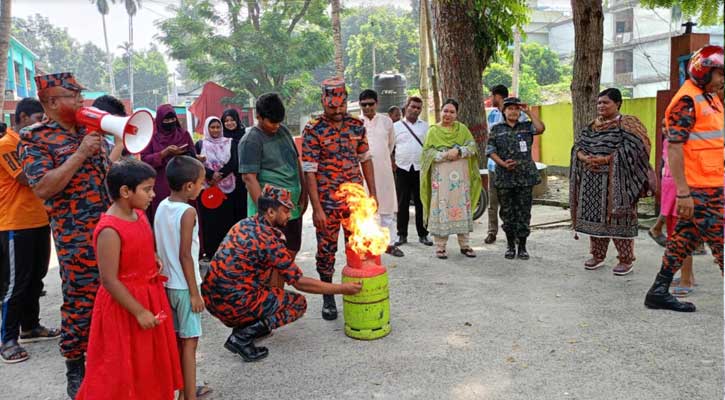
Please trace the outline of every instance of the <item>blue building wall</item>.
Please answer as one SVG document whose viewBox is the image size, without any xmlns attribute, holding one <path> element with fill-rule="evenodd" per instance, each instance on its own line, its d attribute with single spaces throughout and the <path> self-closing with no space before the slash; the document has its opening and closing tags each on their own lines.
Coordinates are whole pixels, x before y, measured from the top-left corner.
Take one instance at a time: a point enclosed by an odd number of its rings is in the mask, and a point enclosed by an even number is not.
<svg viewBox="0 0 725 400">
<path fill-rule="evenodd" d="M 33 77 L 36 75 L 35 66 L 36 55 L 13 37 L 10 37 L 10 44 L 8 52 L 7 69 L 6 90 L 12 90 L 15 94 L 16 98 L 33 97 L 37 97 L 37 91 Z"/>
</svg>

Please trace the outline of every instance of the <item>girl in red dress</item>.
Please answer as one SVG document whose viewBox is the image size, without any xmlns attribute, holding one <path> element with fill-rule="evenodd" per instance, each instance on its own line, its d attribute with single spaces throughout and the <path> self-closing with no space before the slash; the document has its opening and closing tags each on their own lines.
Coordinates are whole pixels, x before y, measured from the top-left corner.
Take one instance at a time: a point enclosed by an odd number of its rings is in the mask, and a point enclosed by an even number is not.
<svg viewBox="0 0 725 400">
<path fill-rule="evenodd" d="M 149 399 L 172 400 L 175 390 L 182 389 L 183 383 L 170 308 L 163 285 L 165 277 L 159 274 L 159 264 L 155 257 L 153 233 L 144 212 L 154 197 L 155 170 L 144 163 L 131 158 L 113 164 L 107 176 L 108 188 L 114 203 L 101 218 L 94 233 L 94 240 L 100 274 L 101 284 L 94 304 L 87 356 L 87 371 L 76 399 Z"/>
</svg>

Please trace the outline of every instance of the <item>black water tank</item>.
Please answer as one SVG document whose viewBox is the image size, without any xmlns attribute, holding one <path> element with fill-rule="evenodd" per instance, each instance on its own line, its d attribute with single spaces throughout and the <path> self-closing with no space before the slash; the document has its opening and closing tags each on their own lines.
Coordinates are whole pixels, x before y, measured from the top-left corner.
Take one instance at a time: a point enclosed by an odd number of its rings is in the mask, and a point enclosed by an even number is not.
<svg viewBox="0 0 725 400">
<path fill-rule="evenodd" d="M 373 88 L 378 94 L 378 106 L 377 111 L 381 113 L 387 112 L 390 107 L 394 105 L 402 108 L 407 97 L 407 78 L 402 74 L 390 72 L 384 72 L 374 76 Z"/>
</svg>

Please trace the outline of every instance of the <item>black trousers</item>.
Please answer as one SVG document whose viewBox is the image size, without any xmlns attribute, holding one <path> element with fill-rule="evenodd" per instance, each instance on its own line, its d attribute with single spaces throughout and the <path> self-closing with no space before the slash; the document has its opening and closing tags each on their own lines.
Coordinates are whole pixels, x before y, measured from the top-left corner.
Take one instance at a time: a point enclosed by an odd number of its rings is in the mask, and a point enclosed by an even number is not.
<svg viewBox="0 0 725 400">
<path fill-rule="evenodd" d="M 40 294 L 43 289 L 43 279 L 46 275 L 48 270 L 50 254 L 50 226 L 29 229 L 10 231 L 0 231 L 0 293 L 2 297 L 2 313 L 1 338 L 3 343 L 18 339 L 20 327 L 25 331 L 31 330 L 39 326 L 39 300 Z"/>
<path fill-rule="evenodd" d="M 420 196 L 420 172 L 414 170 L 412 165 L 409 171 L 396 167 L 396 190 L 398 198 L 397 231 L 399 237 L 407 237 L 408 233 L 409 213 L 410 200 L 413 199 L 415 210 L 415 217 L 416 229 L 419 237 L 426 237 L 428 232 L 423 222 L 423 211 Z"/>
<path fill-rule="evenodd" d="M 500 209 L 500 216 L 503 221 L 502 229 L 508 235 L 512 235 L 516 238 L 525 238 L 529 236 L 532 204 L 532 194 L 533 186 L 524 186 L 526 187 L 503 188 L 497 188 L 497 192 Z"/>
</svg>

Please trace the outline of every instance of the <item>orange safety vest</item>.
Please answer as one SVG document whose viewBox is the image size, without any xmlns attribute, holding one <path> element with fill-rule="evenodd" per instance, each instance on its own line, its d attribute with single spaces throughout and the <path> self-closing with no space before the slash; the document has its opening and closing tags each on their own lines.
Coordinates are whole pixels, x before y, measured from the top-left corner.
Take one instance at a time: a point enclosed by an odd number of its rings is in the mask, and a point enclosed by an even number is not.
<svg viewBox="0 0 725 400">
<path fill-rule="evenodd" d="M 696 85 L 688 78 L 671 101 L 666 110 L 666 124 L 669 131 L 669 120 L 671 110 L 683 96 L 688 96 L 694 101 L 695 115 L 695 126 L 691 129 L 689 138 L 683 147 L 686 180 L 689 187 L 700 188 L 722 187 L 725 170 L 723 162 L 723 153 L 725 146 L 725 116 L 722 103 L 717 96 L 712 96 L 709 102 L 705 96 L 703 90 Z"/>
</svg>

